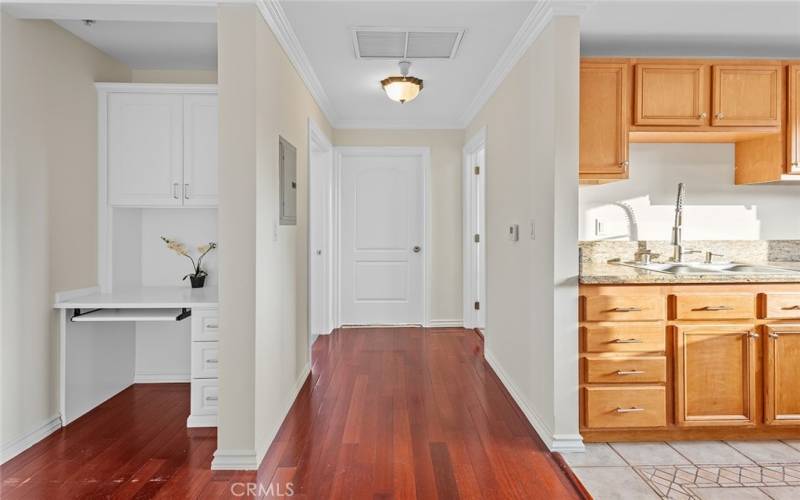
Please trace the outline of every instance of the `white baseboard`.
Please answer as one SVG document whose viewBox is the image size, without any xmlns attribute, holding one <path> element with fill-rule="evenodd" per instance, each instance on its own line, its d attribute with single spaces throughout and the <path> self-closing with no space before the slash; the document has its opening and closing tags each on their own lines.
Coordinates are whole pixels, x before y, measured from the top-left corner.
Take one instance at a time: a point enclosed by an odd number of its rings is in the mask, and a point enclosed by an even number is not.
<svg viewBox="0 0 800 500">
<path fill-rule="evenodd" d="M 584 447 L 581 435 L 555 435 L 545 421 L 531 408 L 527 404 L 523 398 L 517 386 L 503 369 L 491 351 L 487 348 L 484 349 L 484 357 L 521 410 L 549 450 L 561 452 L 584 451 Z"/>
<path fill-rule="evenodd" d="M 289 396 L 283 406 L 280 420 L 275 427 L 269 434 L 266 442 L 262 445 L 258 451 L 252 450 L 217 450 L 214 454 L 214 458 L 211 465 L 211 470 L 257 470 L 259 466 L 290 410 L 310 373 L 310 364 L 306 364 Z"/>
<path fill-rule="evenodd" d="M 0 463 L 4 463 L 13 458 L 56 431 L 61 428 L 61 420 L 60 416 L 56 415 L 47 420 L 36 428 L 17 439 L 7 444 L 3 444 L 0 454 Z"/>
<path fill-rule="evenodd" d="M 260 462 L 257 458 L 255 450 L 244 450 L 240 449 L 224 450 L 217 449 L 214 453 L 214 457 L 211 464 L 211 470 L 257 470 Z"/>
<path fill-rule="evenodd" d="M 200 427 L 217 427 L 217 415 L 190 415 L 187 418 L 187 427 L 191 428 Z"/>
<path fill-rule="evenodd" d="M 188 383 L 192 380 L 190 374 L 156 373 L 136 373 L 134 377 L 134 383 L 139 384 L 164 383 Z"/>
<path fill-rule="evenodd" d="M 463 328 L 463 320 L 459 319 L 433 319 L 429 321 L 429 327 L 436 328 L 448 327 L 453 328 Z"/>
</svg>

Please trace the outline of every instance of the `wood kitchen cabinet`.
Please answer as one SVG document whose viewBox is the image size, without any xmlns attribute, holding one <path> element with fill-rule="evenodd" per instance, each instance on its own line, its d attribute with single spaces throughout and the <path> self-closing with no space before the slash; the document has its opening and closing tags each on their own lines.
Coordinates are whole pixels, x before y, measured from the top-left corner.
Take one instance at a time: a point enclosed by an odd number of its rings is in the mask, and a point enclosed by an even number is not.
<svg viewBox="0 0 800 500">
<path fill-rule="evenodd" d="M 745 126 L 756 127 L 780 125 L 782 105 L 782 91 L 781 78 L 783 69 L 781 65 L 748 65 L 727 64 L 713 66 L 712 91 L 712 126 Z"/>
<path fill-rule="evenodd" d="M 788 71 L 788 101 L 787 136 L 789 167 L 789 173 L 800 173 L 800 65 L 790 65 Z"/>
<path fill-rule="evenodd" d="M 581 181 L 599 182 L 627 178 L 628 160 L 628 119 L 629 86 L 628 65 L 624 63 L 583 63 L 580 72 L 580 152 L 579 169 Z"/>
<path fill-rule="evenodd" d="M 707 84 L 706 64 L 669 64 L 643 63 L 635 65 L 635 105 L 634 124 L 639 125 L 674 125 L 697 126 L 708 124 Z"/>
<path fill-rule="evenodd" d="M 217 206 L 218 123 L 218 109 L 216 91 L 210 88 L 203 88 L 193 93 L 181 93 L 172 88 L 149 85 L 100 84 L 98 88 L 100 104 L 101 171 L 107 172 L 108 203 L 113 206 L 147 207 Z"/>
<path fill-rule="evenodd" d="M 766 325 L 765 358 L 765 422 L 769 425 L 800 425 L 800 325 L 777 325 Z"/>
<path fill-rule="evenodd" d="M 689 326 L 677 326 L 676 331 L 675 364 L 676 422 L 680 426 L 727 425 L 749 425 L 754 423 L 755 411 L 755 351 L 754 344 L 758 336 L 752 325 L 719 326 L 715 325 L 693 325 Z"/>
</svg>

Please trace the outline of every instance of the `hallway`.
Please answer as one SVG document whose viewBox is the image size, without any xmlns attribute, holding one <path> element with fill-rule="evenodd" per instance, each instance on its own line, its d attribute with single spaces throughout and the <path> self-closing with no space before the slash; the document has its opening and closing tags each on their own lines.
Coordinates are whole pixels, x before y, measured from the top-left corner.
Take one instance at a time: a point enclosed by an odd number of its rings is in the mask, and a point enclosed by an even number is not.
<svg viewBox="0 0 800 500">
<path fill-rule="evenodd" d="M 458 329 L 379 328 L 337 330 L 330 336 L 321 336 L 314 346 L 314 366 L 311 383 L 305 385 L 259 470 L 259 483 L 278 489 L 290 482 L 299 498 L 398 498 L 441 499 L 464 498 L 486 499 L 579 498 L 576 492 L 483 359 L 481 338 L 473 331 Z"/>
</svg>

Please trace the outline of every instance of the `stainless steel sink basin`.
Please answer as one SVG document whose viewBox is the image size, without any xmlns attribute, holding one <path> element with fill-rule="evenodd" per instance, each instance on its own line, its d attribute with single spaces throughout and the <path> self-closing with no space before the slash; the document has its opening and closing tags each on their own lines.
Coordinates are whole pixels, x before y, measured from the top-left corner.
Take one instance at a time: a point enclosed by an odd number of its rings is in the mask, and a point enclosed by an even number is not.
<svg viewBox="0 0 800 500">
<path fill-rule="evenodd" d="M 698 275 L 711 274 L 718 275 L 723 274 L 727 275 L 734 274 L 773 275 L 795 274 L 797 271 L 766 265 L 759 265 L 743 263 L 716 263 L 712 264 L 698 263 L 659 263 L 641 264 L 634 262 L 621 262 L 621 264 L 639 269 L 670 274 L 684 274 Z"/>
</svg>

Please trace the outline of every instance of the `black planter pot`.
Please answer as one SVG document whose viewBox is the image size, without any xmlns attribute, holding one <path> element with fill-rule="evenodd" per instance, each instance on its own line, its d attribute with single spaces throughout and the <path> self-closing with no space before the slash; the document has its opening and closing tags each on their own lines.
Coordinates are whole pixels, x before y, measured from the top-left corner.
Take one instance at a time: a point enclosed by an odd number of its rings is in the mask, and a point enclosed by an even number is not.
<svg viewBox="0 0 800 500">
<path fill-rule="evenodd" d="M 194 288 L 203 288 L 206 276 L 207 275 L 202 275 L 200 276 L 189 276 L 189 278 L 191 282 L 191 287 Z"/>
</svg>

